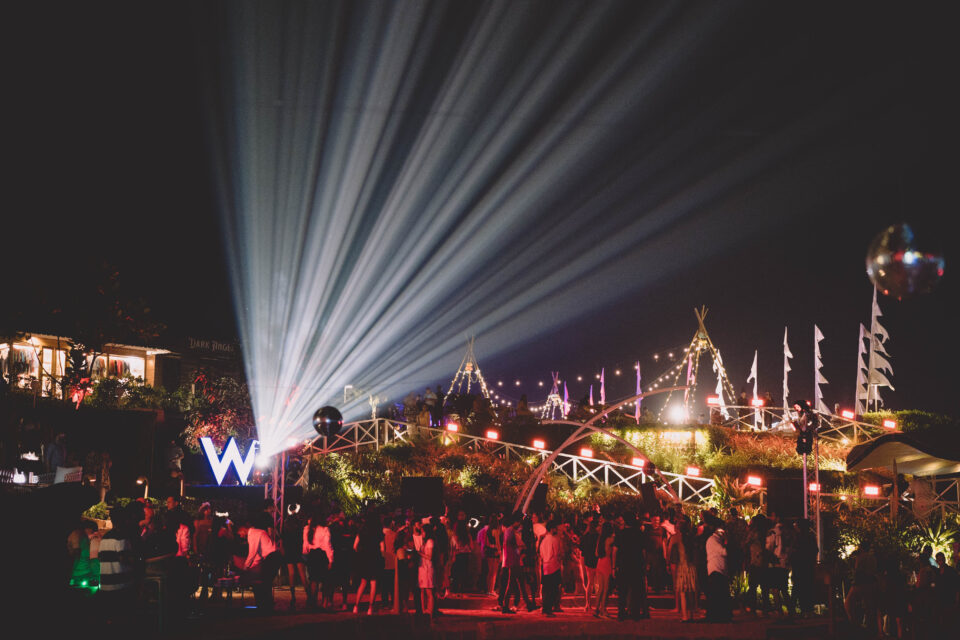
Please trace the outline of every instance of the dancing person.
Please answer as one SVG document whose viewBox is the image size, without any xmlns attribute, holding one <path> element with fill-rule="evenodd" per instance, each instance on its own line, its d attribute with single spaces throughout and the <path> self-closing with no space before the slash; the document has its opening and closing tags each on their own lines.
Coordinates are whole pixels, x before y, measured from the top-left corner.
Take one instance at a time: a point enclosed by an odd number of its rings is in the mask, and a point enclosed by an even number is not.
<svg viewBox="0 0 960 640">
<path fill-rule="evenodd" d="M 795 522 L 796 540 L 790 560 L 793 587 L 796 601 L 803 616 L 812 615 L 814 604 L 815 574 L 819 552 L 816 537 L 809 520 L 802 519 Z"/>
<path fill-rule="evenodd" d="M 303 532 L 302 552 L 305 558 L 308 571 L 309 581 L 307 585 L 307 606 L 311 608 L 315 607 L 321 591 L 321 584 L 327 585 L 329 570 L 333 563 L 334 552 L 331 541 L 331 532 L 318 508 L 309 513 L 307 524 Z M 325 608 L 333 604 L 327 601 L 327 589 L 320 598 L 320 607 Z"/>
<path fill-rule="evenodd" d="M 298 504 L 291 504 L 288 508 L 288 514 L 282 523 L 281 542 L 281 550 L 283 561 L 286 566 L 291 597 L 290 606 L 291 611 L 296 610 L 296 600 L 295 587 L 298 575 L 305 594 L 305 605 L 310 601 L 309 585 L 303 548 L 303 534 L 306 526 Z"/>
<path fill-rule="evenodd" d="M 528 611 L 533 611 L 535 606 L 527 590 L 526 585 L 521 579 L 522 565 L 520 549 L 522 544 L 520 537 L 521 516 L 517 513 L 509 521 L 508 526 L 504 529 L 503 536 L 500 582 L 498 601 L 501 613 L 506 614 L 516 613 L 509 605 L 510 597 L 515 590 L 522 595 Z"/>
<path fill-rule="evenodd" d="M 602 616 L 607 616 L 607 602 L 611 590 L 613 573 L 611 559 L 614 540 L 614 528 L 612 522 L 605 522 L 601 528 L 597 538 L 595 554 L 597 558 L 596 573 L 596 581 L 598 590 L 596 607 L 593 615 L 598 618 Z"/>
<path fill-rule="evenodd" d="M 134 506 L 139 503 L 131 503 L 127 508 L 115 507 L 110 514 L 112 528 L 101 538 L 99 550 L 100 570 L 100 586 L 97 596 L 105 606 L 108 617 L 119 625 L 126 627 L 131 624 L 137 597 L 137 584 L 138 562 L 136 524 L 142 517 L 142 509 L 137 513 Z"/>
<path fill-rule="evenodd" d="M 467 583 L 470 559 L 473 551 L 473 542 L 468 530 L 466 521 L 458 520 L 455 526 L 454 534 L 451 540 L 451 548 L 454 558 L 452 570 L 452 589 L 455 594 L 465 594 L 467 590 Z"/>
<path fill-rule="evenodd" d="M 248 554 L 243 567 L 248 580 L 252 583 L 255 601 L 258 611 L 262 613 L 271 613 L 274 607 L 273 588 L 273 583 L 282 562 L 282 557 L 272 536 L 273 526 L 272 518 L 266 512 L 257 515 L 247 531 Z"/>
<path fill-rule="evenodd" d="M 730 597 L 729 569 L 727 562 L 728 557 L 726 532 L 722 527 L 722 522 L 717 521 L 714 525 L 714 532 L 707 540 L 706 545 L 707 567 L 707 611 L 706 620 L 710 622 L 728 622 L 732 621 Z"/>
<path fill-rule="evenodd" d="M 358 614 L 362 601 L 364 592 L 369 582 L 369 607 L 366 615 L 372 615 L 374 611 L 376 595 L 377 580 L 383 569 L 384 561 L 383 556 L 384 538 L 379 518 L 371 513 L 363 522 L 354 542 L 353 548 L 356 553 L 356 562 L 360 584 L 357 591 L 353 612 Z"/>
<path fill-rule="evenodd" d="M 434 598 L 435 578 L 434 565 L 435 533 L 431 525 L 424 529 L 423 539 L 418 550 L 419 555 L 418 582 L 421 592 L 421 602 L 423 613 L 429 616 L 434 617 L 435 596 Z"/>
<path fill-rule="evenodd" d="M 591 612 L 591 599 L 597 583 L 596 575 L 598 559 L 597 554 L 597 547 L 599 535 L 598 523 L 592 514 L 588 514 L 586 520 L 586 528 L 580 539 L 580 574 L 585 596 L 584 612 Z"/>
<path fill-rule="evenodd" d="M 486 578 L 486 590 L 488 595 L 497 595 L 495 588 L 501 562 L 502 548 L 501 544 L 502 534 L 499 517 L 496 513 L 491 516 L 484 535 L 483 549 L 485 564 L 487 569 Z"/>
<path fill-rule="evenodd" d="M 561 592 L 561 580 L 562 552 L 560 540 L 557 536 L 558 524 L 555 520 L 551 520 L 546 527 L 546 532 L 539 544 L 539 548 L 542 576 L 542 614 L 549 617 L 554 616 L 560 602 Z"/>
<path fill-rule="evenodd" d="M 412 596 L 416 614 L 422 614 L 422 607 L 419 589 L 419 554 L 413 536 L 413 523 L 409 521 L 398 529 L 394 545 L 396 560 L 396 595 L 393 610 L 395 614 L 403 613 L 406 609 L 407 602 Z"/>
<path fill-rule="evenodd" d="M 689 622 L 693 620 L 697 605 L 696 597 L 698 588 L 697 581 L 697 568 L 695 562 L 695 549 L 696 541 L 689 522 L 684 516 L 676 524 L 676 533 L 670 539 L 668 545 L 668 556 L 674 569 L 674 592 L 678 594 L 682 622 Z"/>
<path fill-rule="evenodd" d="M 382 607 L 392 607 L 395 594 L 396 570 L 397 561 L 395 553 L 397 521 L 394 517 L 384 518 L 382 527 L 383 541 L 383 568 L 379 582 Z"/>
<path fill-rule="evenodd" d="M 764 514 L 757 514 L 750 522 L 747 528 L 744 558 L 747 565 L 747 573 L 748 589 L 745 599 L 745 607 L 748 612 L 752 610 L 758 614 L 762 615 L 769 611 L 768 574 L 768 552 L 766 548 L 766 540 L 771 524 Z M 756 594 L 759 588 L 760 594 L 759 601 Z"/>
<path fill-rule="evenodd" d="M 650 618 L 645 573 L 647 563 L 645 555 L 650 545 L 637 523 L 634 514 L 628 512 L 623 516 L 624 527 L 615 537 L 612 555 L 612 568 L 620 597 L 618 604 L 618 620 L 630 619 L 635 620 Z"/>
</svg>

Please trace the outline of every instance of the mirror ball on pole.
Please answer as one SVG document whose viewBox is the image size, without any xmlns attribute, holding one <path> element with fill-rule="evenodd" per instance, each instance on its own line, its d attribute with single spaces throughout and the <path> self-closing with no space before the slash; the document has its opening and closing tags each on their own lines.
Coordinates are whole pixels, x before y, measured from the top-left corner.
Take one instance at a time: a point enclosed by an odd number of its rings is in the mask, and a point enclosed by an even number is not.
<svg viewBox="0 0 960 640">
<path fill-rule="evenodd" d="M 341 412 L 336 408 L 332 406 L 324 406 L 316 411 L 313 417 L 313 425 L 317 433 L 325 437 L 331 437 L 338 434 L 343 424 L 343 418 Z"/>
</svg>

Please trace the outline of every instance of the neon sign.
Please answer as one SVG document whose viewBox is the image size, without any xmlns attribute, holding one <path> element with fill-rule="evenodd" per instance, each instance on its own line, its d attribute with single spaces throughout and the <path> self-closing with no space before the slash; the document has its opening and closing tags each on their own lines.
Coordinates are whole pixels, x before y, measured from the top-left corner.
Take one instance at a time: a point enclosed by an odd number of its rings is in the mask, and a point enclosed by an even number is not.
<svg viewBox="0 0 960 640">
<path fill-rule="evenodd" d="M 234 438 L 230 438 L 224 448 L 222 456 L 218 454 L 211 438 L 207 437 L 199 438 L 201 445 L 213 472 L 218 485 L 221 485 L 232 463 L 236 471 L 242 485 L 246 484 L 253 467 L 259 445 L 259 440 L 252 440 L 249 447 L 245 459 L 241 456 L 239 448 Z"/>
</svg>

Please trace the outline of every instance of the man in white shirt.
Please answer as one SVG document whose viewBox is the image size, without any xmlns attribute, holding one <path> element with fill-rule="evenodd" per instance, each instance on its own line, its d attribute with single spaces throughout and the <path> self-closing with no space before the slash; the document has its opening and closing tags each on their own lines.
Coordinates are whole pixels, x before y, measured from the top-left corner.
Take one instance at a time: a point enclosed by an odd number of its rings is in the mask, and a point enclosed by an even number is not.
<svg viewBox="0 0 960 640">
<path fill-rule="evenodd" d="M 727 544 L 726 533 L 722 527 L 722 522 L 712 519 L 708 524 L 717 528 L 707 540 L 706 545 L 707 567 L 707 608 L 706 620 L 710 622 L 732 622 L 732 616 L 731 610 Z"/>
<path fill-rule="evenodd" d="M 382 528 L 383 537 L 383 547 L 384 567 L 383 574 L 379 583 L 381 586 L 381 600 L 384 607 L 388 606 L 392 607 L 392 603 L 395 589 L 396 569 L 396 564 L 395 543 L 397 534 L 396 531 L 397 524 L 395 519 L 391 517 L 386 519 Z"/>
<path fill-rule="evenodd" d="M 248 543 L 248 555 L 244 565 L 247 577 L 253 584 L 254 597 L 258 611 L 267 613 L 273 610 L 273 582 L 282 561 L 275 542 L 270 534 L 272 530 L 272 520 L 268 514 L 264 513 L 256 516 L 248 531 L 247 537 Z"/>
<path fill-rule="evenodd" d="M 552 616 L 560 603 L 561 591 L 561 544 L 557 534 L 558 525 L 555 520 L 551 520 L 546 527 L 546 532 L 539 544 L 539 551 L 542 569 L 542 613 L 546 616 Z"/>
</svg>

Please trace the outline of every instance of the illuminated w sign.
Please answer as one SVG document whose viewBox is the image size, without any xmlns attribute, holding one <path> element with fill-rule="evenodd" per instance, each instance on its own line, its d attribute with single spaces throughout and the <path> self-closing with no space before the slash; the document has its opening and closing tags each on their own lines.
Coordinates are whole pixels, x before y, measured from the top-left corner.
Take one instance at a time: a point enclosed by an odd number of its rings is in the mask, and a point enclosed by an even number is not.
<svg viewBox="0 0 960 640">
<path fill-rule="evenodd" d="M 234 439 L 230 438 L 224 450 L 222 457 L 217 454 L 216 449 L 211 438 L 207 437 L 198 438 L 212 469 L 218 485 L 221 484 L 231 464 L 236 470 L 241 484 L 245 485 L 252 469 L 256 455 L 256 451 L 260 441 L 252 440 L 245 459 L 241 457 L 239 448 Z"/>
</svg>

